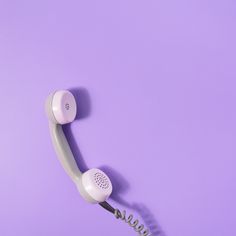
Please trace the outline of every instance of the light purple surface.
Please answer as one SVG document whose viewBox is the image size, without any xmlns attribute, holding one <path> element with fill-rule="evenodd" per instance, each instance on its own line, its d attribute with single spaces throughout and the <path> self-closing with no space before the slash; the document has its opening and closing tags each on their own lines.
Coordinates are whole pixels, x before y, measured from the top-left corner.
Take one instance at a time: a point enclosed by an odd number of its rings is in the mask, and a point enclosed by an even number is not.
<svg viewBox="0 0 236 236">
<path fill-rule="evenodd" d="M 58 162 L 50 140 L 47 120 L 44 113 L 44 102 L 47 95 L 57 89 L 71 89 L 76 95 L 80 113 L 76 122 L 64 129 L 83 168 L 102 167 L 113 180 L 115 190 L 112 204 L 133 213 L 145 222 L 142 216 L 153 226 L 162 227 L 162 232 L 153 232 L 159 236 L 236 236 L 236 149 L 235 145 L 236 131 L 235 87 L 236 83 L 236 6 L 235 0 L 156 1 L 55 1 L 8 1 L 0 1 L 0 91 L 1 107 L 0 198 L 0 236 L 29 236 L 126 235 L 135 235 L 132 229 L 96 206 L 84 202 Z"/>
</svg>

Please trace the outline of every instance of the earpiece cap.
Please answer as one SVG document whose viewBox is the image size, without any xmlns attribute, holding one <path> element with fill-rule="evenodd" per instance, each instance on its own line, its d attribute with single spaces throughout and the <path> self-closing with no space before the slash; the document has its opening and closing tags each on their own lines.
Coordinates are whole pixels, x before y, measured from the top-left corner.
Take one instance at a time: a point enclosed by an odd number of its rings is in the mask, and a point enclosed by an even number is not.
<svg viewBox="0 0 236 236">
<path fill-rule="evenodd" d="M 51 115 L 53 115 L 54 119 L 51 118 L 50 113 L 49 115 L 52 120 L 53 121 L 57 123 L 62 125 L 65 124 L 72 122 L 75 119 L 77 111 L 77 108 L 75 99 L 73 95 L 70 91 L 66 90 L 60 90 L 51 95 L 51 99 L 50 104 L 47 104 L 47 106 L 51 106 L 46 110 L 51 109 Z"/>
</svg>

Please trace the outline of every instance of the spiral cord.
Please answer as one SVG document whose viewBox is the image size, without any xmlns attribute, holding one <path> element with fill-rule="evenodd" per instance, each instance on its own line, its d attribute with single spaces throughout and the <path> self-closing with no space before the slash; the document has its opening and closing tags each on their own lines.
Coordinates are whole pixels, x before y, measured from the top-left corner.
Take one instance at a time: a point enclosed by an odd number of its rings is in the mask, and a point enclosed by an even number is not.
<svg viewBox="0 0 236 236">
<path fill-rule="evenodd" d="M 122 212 L 118 209 L 113 208 L 110 204 L 106 202 L 103 202 L 98 204 L 103 207 L 105 209 L 113 214 L 118 219 L 120 219 L 126 223 L 131 227 L 141 236 L 151 236 L 151 234 L 149 234 L 149 230 L 148 229 L 144 229 L 144 225 L 143 224 L 139 224 L 139 220 L 134 218 L 132 214 L 128 215 L 128 217 L 126 216 L 126 212 L 125 210 Z"/>
<path fill-rule="evenodd" d="M 122 220 L 130 226 L 141 236 L 151 236 L 148 229 L 144 229 L 144 225 L 142 224 L 139 225 L 139 220 L 137 219 L 134 220 L 133 218 L 134 218 L 132 214 L 130 214 L 127 218 L 126 213 L 125 209 L 122 213 L 119 209 L 115 209 L 115 210 L 114 214 L 117 219 L 121 219 Z"/>
</svg>

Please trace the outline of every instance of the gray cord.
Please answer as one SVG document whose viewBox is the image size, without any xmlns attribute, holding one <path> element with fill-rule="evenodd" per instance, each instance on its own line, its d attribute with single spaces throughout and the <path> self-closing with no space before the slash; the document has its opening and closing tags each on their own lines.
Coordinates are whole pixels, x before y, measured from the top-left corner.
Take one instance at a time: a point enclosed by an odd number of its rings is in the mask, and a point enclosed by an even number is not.
<svg viewBox="0 0 236 236">
<path fill-rule="evenodd" d="M 151 234 L 149 234 L 149 230 L 148 229 L 144 229 L 144 225 L 142 224 L 139 225 L 139 220 L 137 219 L 133 220 L 133 216 L 131 213 L 127 218 L 126 213 L 125 209 L 122 213 L 119 209 L 117 209 L 113 208 L 109 203 L 105 201 L 106 202 L 99 203 L 100 207 L 101 206 L 108 211 L 113 214 L 114 214 L 117 219 L 121 219 L 122 220 L 130 226 L 141 236 L 151 236 Z"/>
<path fill-rule="evenodd" d="M 121 214 L 121 211 L 118 209 L 115 209 L 115 213 L 114 214 L 117 219 L 121 219 L 122 220 L 130 226 L 133 227 L 136 232 L 139 233 L 140 236 L 151 236 L 148 229 L 144 229 L 144 225 L 142 224 L 139 225 L 139 220 L 137 219 L 133 220 L 133 218 L 134 218 L 132 214 L 130 214 L 127 218 L 126 213 L 125 209 Z"/>
</svg>

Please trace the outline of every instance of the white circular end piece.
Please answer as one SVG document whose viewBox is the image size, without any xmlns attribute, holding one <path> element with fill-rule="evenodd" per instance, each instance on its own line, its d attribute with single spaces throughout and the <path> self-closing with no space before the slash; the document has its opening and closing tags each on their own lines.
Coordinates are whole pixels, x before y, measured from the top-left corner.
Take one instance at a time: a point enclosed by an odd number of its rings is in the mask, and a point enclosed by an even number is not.
<svg viewBox="0 0 236 236">
<path fill-rule="evenodd" d="M 61 91 L 56 91 L 53 96 L 52 102 L 51 107 L 52 105 L 52 111 L 56 120 L 58 123 L 63 125 L 64 124 L 72 122 L 75 119 L 77 110 L 76 102 L 74 97 L 72 93 L 67 90 L 59 90 Z"/>
<path fill-rule="evenodd" d="M 82 176 L 82 184 L 85 190 L 92 199 L 94 199 L 95 202 L 103 202 L 111 195 L 112 191 L 112 184 L 108 176 L 102 171 L 98 169 L 94 168 L 85 172 Z"/>
</svg>

